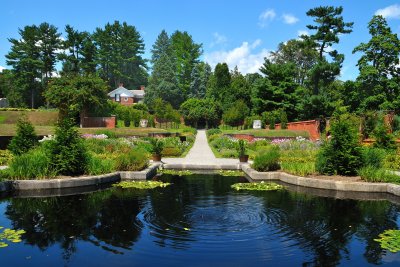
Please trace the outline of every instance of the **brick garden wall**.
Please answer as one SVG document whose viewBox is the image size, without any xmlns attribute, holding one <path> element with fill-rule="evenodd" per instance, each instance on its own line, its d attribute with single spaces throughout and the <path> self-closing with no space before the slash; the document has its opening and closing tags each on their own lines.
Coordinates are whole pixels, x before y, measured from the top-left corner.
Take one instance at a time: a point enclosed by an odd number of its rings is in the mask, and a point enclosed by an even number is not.
<svg viewBox="0 0 400 267">
<path fill-rule="evenodd" d="M 318 139 L 320 139 L 319 126 L 319 121 L 315 120 L 311 120 L 307 121 L 293 122 L 287 123 L 287 129 L 290 130 L 301 130 L 308 131 L 310 135 L 310 139 L 314 141 Z M 275 127 L 277 129 L 281 129 L 280 126 L 280 124 L 276 124 Z"/>
<path fill-rule="evenodd" d="M 116 117 L 114 116 L 110 117 L 87 117 L 83 118 L 82 127 L 87 128 L 95 128 L 102 127 L 111 128 L 115 128 L 116 124 Z"/>
</svg>

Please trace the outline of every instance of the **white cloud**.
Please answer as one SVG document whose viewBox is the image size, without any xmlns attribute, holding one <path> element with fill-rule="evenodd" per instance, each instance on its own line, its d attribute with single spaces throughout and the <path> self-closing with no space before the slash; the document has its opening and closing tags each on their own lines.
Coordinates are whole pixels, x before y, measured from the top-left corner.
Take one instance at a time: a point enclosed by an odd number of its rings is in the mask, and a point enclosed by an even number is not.
<svg viewBox="0 0 400 267">
<path fill-rule="evenodd" d="M 380 15 L 384 17 L 385 18 L 389 18 L 400 19 L 400 5 L 396 4 L 389 6 L 382 9 L 377 10 L 375 13 L 375 15 Z"/>
<path fill-rule="evenodd" d="M 270 56 L 270 51 L 266 49 L 263 49 L 257 53 L 253 50 L 261 44 L 261 40 L 258 39 L 252 43 L 247 42 L 243 42 L 241 46 L 232 49 L 228 51 L 223 50 L 219 51 L 215 51 L 210 53 L 205 54 L 205 61 L 210 64 L 213 68 L 219 63 L 227 63 L 230 69 L 233 69 L 236 65 L 239 71 L 243 74 L 259 72 L 259 68 L 261 67 L 264 62 L 264 58 Z"/>
<path fill-rule="evenodd" d="M 220 45 L 226 43 L 228 39 L 227 38 L 227 37 L 223 35 L 218 33 L 219 32 L 215 32 L 213 35 L 214 39 L 212 43 L 209 45 L 212 47 L 216 45 Z"/>
<path fill-rule="evenodd" d="M 5 69 L 7 69 L 5 67 L 1 66 L 0 67 L 0 73 Z"/>
<path fill-rule="evenodd" d="M 263 28 L 268 24 L 268 22 L 272 21 L 276 16 L 276 14 L 274 10 L 272 9 L 268 9 L 266 10 L 260 14 L 259 19 L 258 25 Z"/>
<path fill-rule="evenodd" d="M 298 22 L 299 20 L 298 18 L 291 14 L 284 14 L 283 13 L 282 18 L 284 22 L 284 23 L 289 24 L 294 24 Z"/>
</svg>

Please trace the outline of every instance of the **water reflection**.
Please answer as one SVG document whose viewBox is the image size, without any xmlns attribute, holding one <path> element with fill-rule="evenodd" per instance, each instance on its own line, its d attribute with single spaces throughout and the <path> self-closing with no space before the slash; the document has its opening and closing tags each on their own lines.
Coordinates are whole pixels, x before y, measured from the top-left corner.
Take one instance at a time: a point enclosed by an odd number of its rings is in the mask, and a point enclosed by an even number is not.
<svg viewBox="0 0 400 267">
<path fill-rule="evenodd" d="M 4 213 L 15 229 L 23 229 L 27 232 L 23 237 L 25 245 L 39 248 L 43 252 L 55 245 L 59 245 L 62 252 L 64 262 L 69 262 L 74 254 L 86 253 L 85 248 L 78 245 L 85 243 L 103 251 L 103 256 L 109 253 L 127 261 L 133 261 L 138 264 L 152 265 L 161 260 L 166 265 L 179 266 L 190 260 L 195 259 L 197 264 L 205 264 L 209 261 L 249 266 L 262 266 L 268 263 L 278 262 L 282 265 L 325 266 L 347 265 L 386 264 L 383 260 L 388 252 L 384 251 L 373 239 L 386 229 L 398 229 L 399 206 L 386 201 L 372 201 L 344 200 L 313 196 L 286 190 L 275 192 L 237 192 L 231 190 L 230 185 L 245 178 L 213 176 L 204 176 L 195 175 L 184 177 L 163 176 L 163 179 L 174 184 L 166 188 L 144 191 L 111 188 L 100 192 L 82 195 L 42 198 L 13 198 L 8 201 Z M 104 265 L 116 265 L 115 258 L 100 257 L 92 259 Z M 170 259 L 171 252 L 180 253 L 178 258 Z M 0 251 L 1 258 L 8 255 Z M 399 260 L 399 256 L 391 255 L 395 260 Z"/>
</svg>

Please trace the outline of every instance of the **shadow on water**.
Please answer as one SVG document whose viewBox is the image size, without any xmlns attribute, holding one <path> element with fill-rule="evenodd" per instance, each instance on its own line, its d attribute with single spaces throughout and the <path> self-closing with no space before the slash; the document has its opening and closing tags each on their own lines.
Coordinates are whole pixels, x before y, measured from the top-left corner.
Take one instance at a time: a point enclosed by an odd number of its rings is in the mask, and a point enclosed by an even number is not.
<svg viewBox="0 0 400 267">
<path fill-rule="evenodd" d="M 269 192 L 253 192 L 233 191 L 230 187 L 233 183 L 246 181 L 244 177 L 224 177 L 217 175 L 194 175 L 181 177 L 165 175 L 160 178 L 173 184 L 169 187 L 143 191 L 111 188 L 95 192 L 55 197 L 32 198 L 26 195 L 3 200 L 4 216 L 15 229 L 25 229 L 22 247 L 30 246 L 38 248 L 43 253 L 55 245 L 59 246 L 62 258 L 55 262 L 76 266 L 84 264 L 77 255 L 96 252 L 96 256 L 86 255 L 99 266 L 118 266 L 128 262 L 140 265 L 186 266 L 189 261 L 198 266 L 203 266 L 210 262 L 223 266 L 263 266 L 277 262 L 281 266 L 325 266 L 348 265 L 358 266 L 383 264 L 395 266 L 395 262 L 386 262 L 385 257 L 389 254 L 373 241 L 384 229 L 398 229 L 399 212 L 398 199 L 390 199 L 394 203 L 379 200 L 387 196 L 355 194 L 343 195 L 332 195 L 324 190 L 306 190 L 300 187 L 286 185 L 288 190 Z M 12 264 L 14 260 L 0 249 L 0 256 L 7 263 Z M 90 245 L 90 250 L 86 248 L 82 244 Z"/>
</svg>

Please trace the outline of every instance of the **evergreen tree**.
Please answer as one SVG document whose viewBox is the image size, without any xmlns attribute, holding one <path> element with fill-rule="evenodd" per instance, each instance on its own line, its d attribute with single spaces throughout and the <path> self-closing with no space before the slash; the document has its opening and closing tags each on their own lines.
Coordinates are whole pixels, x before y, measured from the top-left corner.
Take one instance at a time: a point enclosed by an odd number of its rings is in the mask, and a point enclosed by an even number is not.
<svg viewBox="0 0 400 267">
<path fill-rule="evenodd" d="M 157 38 L 151 50 L 152 55 L 151 62 L 154 65 L 160 59 L 163 54 L 165 54 L 171 57 L 172 57 L 171 39 L 169 38 L 168 33 L 164 30 L 162 30 L 162 31 Z"/>
<path fill-rule="evenodd" d="M 99 73 L 102 78 L 108 81 L 109 85 L 114 88 L 121 82 L 128 88 L 134 89 L 147 83 L 146 61 L 142 57 L 145 48 L 143 40 L 139 33 L 134 26 L 129 25 L 125 22 L 121 23 L 116 20 L 113 24 L 107 23 L 104 28 L 97 28 L 93 36 L 94 41 L 97 47 L 97 51 L 96 60 L 99 66 Z"/>
<path fill-rule="evenodd" d="M 311 78 L 313 86 L 313 93 L 318 94 L 320 90 L 320 85 L 325 86 L 334 80 L 336 76 L 340 74 L 340 69 L 344 59 L 344 54 L 339 54 L 337 50 L 332 49 L 332 45 L 339 43 L 339 35 L 351 33 L 352 31 L 353 22 L 344 22 L 342 15 L 343 7 L 321 6 L 309 10 L 306 15 L 314 18 L 315 25 L 306 25 L 311 30 L 315 30 L 316 32 L 308 38 L 315 42 L 319 57 L 318 62 L 311 70 Z M 325 56 L 327 54 L 332 58 L 332 62 L 328 62 Z M 306 41 L 308 39 L 304 37 Z"/>
<path fill-rule="evenodd" d="M 189 91 L 188 96 L 188 98 L 204 98 L 206 94 L 207 86 L 209 78 L 211 74 L 211 68 L 207 63 L 201 62 L 197 64 L 196 64 L 193 69 L 191 75 L 191 82 Z"/>
<path fill-rule="evenodd" d="M 88 32 L 79 32 L 69 25 L 65 26 L 65 32 L 67 33 L 67 37 L 63 44 L 63 48 L 68 51 L 68 53 L 64 53 L 59 56 L 63 61 L 63 66 L 62 70 L 63 74 L 69 74 L 94 73 L 95 71 L 96 64 L 94 60 L 96 51 L 95 47 Z"/>
<path fill-rule="evenodd" d="M 203 54 L 202 48 L 202 44 L 197 44 L 193 41 L 192 36 L 185 31 L 183 32 L 179 31 L 175 31 L 171 37 L 171 48 L 175 57 L 176 71 L 178 81 L 178 85 L 183 95 L 185 100 L 187 96 L 191 82 L 191 74 L 194 67 L 199 61 L 199 57 Z"/>
<path fill-rule="evenodd" d="M 26 26 L 22 29 L 19 29 L 20 38 L 16 39 L 12 38 L 8 39 L 11 44 L 11 51 L 6 56 L 7 62 L 6 60 L 7 65 L 11 66 L 13 77 L 15 78 L 14 82 L 16 91 L 9 91 L 7 94 L 7 99 L 10 95 L 10 103 L 20 107 L 29 106 L 33 108 L 36 106 L 35 102 L 35 98 L 41 91 L 41 85 L 38 81 L 41 77 L 41 71 L 43 68 L 43 63 L 40 57 L 40 49 L 38 45 L 39 41 L 39 30 L 37 26 L 33 25 L 31 26 Z"/>
<path fill-rule="evenodd" d="M 363 97 L 361 106 L 361 110 L 394 109 L 398 109 L 398 104 L 400 104 L 399 91 L 400 91 L 399 84 L 400 70 L 399 66 L 400 46 L 400 41 L 397 36 L 392 32 L 385 19 L 381 16 L 374 16 L 368 24 L 369 31 L 371 38 L 368 43 L 362 43 L 353 50 L 353 53 L 362 52 L 363 54 L 357 64 L 361 73 L 357 79 L 360 84 L 363 91 L 361 93 Z"/>
</svg>

